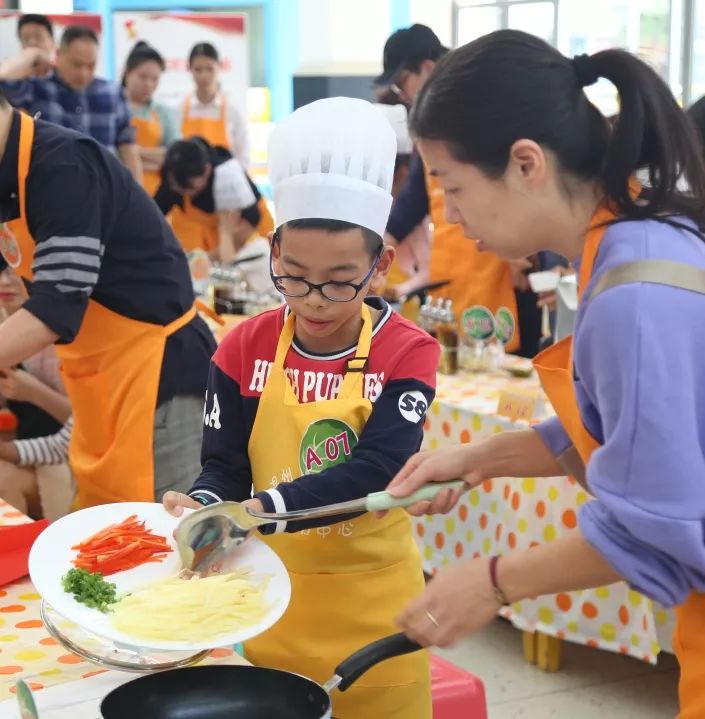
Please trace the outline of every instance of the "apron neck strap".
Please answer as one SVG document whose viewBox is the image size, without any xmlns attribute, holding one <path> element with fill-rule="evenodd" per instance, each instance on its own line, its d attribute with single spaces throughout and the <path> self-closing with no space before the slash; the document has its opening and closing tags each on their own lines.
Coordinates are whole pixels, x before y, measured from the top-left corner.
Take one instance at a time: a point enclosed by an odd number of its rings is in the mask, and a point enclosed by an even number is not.
<svg viewBox="0 0 705 719">
<path fill-rule="evenodd" d="M 370 310 L 366 303 L 363 303 L 361 310 L 362 326 L 354 356 L 347 360 L 345 376 L 338 397 L 340 399 L 349 397 L 358 392 L 362 396 L 364 373 L 367 366 L 372 340 L 372 322 Z M 283 370 L 286 357 L 293 341 L 295 332 L 295 314 L 291 311 L 282 330 L 278 343 L 274 363 L 274 369 Z"/>
<path fill-rule="evenodd" d="M 26 181 L 29 171 L 34 134 L 34 120 L 26 113 L 20 111 L 20 130 L 18 160 L 18 195 L 20 208 L 20 216 L 26 219 Z"/>
</svg>

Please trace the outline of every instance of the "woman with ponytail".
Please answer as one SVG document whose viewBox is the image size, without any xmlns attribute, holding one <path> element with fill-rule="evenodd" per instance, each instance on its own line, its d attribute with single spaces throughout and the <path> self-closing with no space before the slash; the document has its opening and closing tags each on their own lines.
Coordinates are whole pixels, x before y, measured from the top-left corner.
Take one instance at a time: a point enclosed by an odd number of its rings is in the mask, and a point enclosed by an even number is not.
<svg viewBox="0 0 705 719">
<path fill-rule="evenodd" d="M 498 31 L 454 51 L 442 59 L 417 99 L 410 124 L 425 162 L 446 190 L 448 222 L 457 222 L 483 247 L 511 260 L 549 249 L 572 260 L 578 273 L 581 299 L 574 336 L 542 353 L 534 363 L 558 416 L 530 430 L 501 434 L 490 439 L 412 458 L 389 488 L 404 497 L 424 484 L 461 477 L 472 487 L 491 477 L 574 475 L 594 497 L 580 508 L 577 526 L 551 543 L 497 557 L 471 560 L 441 570 L 399 620 L 407 635 L 426 644 L 446 645 L 490 622 L 502 605 L 532 596 L 590 588 L 622 580 L 647 596 L 677 610 L 675 646 L 681 665 L 681 719 L 705 717 L 705 402 L 705 334 L 700 323 L 705 311 L 705 169 L 694 127 L 659 76 L 644 63 L 621 49 L 568 59 L 540 39 L 517 31 Z M 610 81 L 619 93 L 620 115 L 611 125 L 583 92 L 601 77 Z M 445 489 L 436 500 L 413 507 L 414 513 L 450 511 L 459 495 Z M 634 178 L 645 177 L 643 189 Z"/>
</svg>

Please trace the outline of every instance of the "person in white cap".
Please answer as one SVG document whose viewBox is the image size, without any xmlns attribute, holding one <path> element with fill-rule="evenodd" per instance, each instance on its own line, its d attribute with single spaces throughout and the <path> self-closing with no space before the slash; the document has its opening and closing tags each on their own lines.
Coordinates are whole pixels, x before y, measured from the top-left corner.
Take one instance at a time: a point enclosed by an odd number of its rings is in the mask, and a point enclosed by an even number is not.
<svg viewBox="0 0 705 719">
<path fill-rule="evenodd" d="M 233 241 L 238 232 L 240 213 L 247 208 L 258 209 L 258 229 L 265 235 L 272 226 L 264 226 L 269 216 L 263 217 L 266 207 L 256 186 L 250 178 L 241 163 L 225 148 L 211 145 L 202 137 L 194 137 L 187 140 L 180 140 L 171 144 L 166 153 L 161 172 L 162 181 L 154 196 L 154 200 L 165 215 L 170 214 L 175 221 L 174 211 L 181 218 L 175 227 L 175 232 L 185 251 L 204 250 L 214 258 L 226 262 L 231 261 L 234 252 Z"/>
<path fill-rule="evenodd" d="M 390 124 L 374 106 L 361 100 L 334 97 L 302 107 L 282 122 L 271 137 L 269 155 L 278 225 L 272 243 L 272 280 L 289 306 L 260 315 L 236 327 L 222 342 L 211 364 L 204 417 L 203 470 L 188 496 L 170 492 L 164 503 L 176 516 L 186 508 L 221 501 L 241 501 L 267 512 L 305 509 L 363 497 L 382 488 L 421 443 L 425 413 L 434 396 L 439 347 L 433 339 L 392 311 L 382 299 L 367 297 L 371 280 L 389 270 L 395 252 L 381 242 L 392 201 L 390 192 L 397 146 Z M 292 579 L 292 599 L 286 614 L 271 630 L 245 644 L 246 655 L 253 663 L 300 673 L 322 682 L 332 676 L 339 661 L 367 643 L 395 633 L 394 617 L 424 586 L 421 564 L 409 521 L 399 509 L 380 520 L 369 514 L 314 521 L 281 522 L 264 528 L 263 537 L 285 563 Z M 378 664 L 346 692 L 335 694 L 333 713 L 339 718 L 431 719 L 431 701 L 428 656 L 418 652 Z"/>
</svg>

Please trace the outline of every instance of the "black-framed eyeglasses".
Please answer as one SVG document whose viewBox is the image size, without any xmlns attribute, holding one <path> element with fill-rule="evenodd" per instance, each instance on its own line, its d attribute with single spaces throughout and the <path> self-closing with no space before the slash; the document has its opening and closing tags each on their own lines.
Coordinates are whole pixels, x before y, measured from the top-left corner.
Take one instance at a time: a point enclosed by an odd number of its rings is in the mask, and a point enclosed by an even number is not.
<svg viewBox="0 0 705 719">
<path fill-rule="evenodd" d="M 295 298 L 304 298 L 316 289 L 327 301 L 343 303 L 353 301 L 360 292 L 371 280 L 383 253 L 384 245 L 381 244 L 374 257 L 371 268 L 359 284 L 351 282 L 331 281 L 318 284 L 310 282 L 302 277 L 286 275 L 282 276 L 275 275 L 273 269 L 273 257 L 270 250 L 270 276 L 275 287 L 283 296 Z"/>
</svg>

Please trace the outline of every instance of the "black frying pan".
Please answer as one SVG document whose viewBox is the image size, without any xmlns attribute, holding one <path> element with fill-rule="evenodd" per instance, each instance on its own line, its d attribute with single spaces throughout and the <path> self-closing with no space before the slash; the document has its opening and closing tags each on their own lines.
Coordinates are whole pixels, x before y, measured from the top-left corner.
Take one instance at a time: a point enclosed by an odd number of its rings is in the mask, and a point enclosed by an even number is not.
<svg viewBox="0 0 705 719">
<path fill-rule="evenodd" d="M 384 638 L 364 647 L 344 661 L 336 668 L 334 677 L 323 686 L 305 677 L 293 673 L 260 667 L 221 665 L 195 667 L 165 671 L 148 675 L 129 682 L 111 691 L 101 703 L 101 716 L 105 719 L 125 719 L 131 717 L 142 719 L 328 719 L 332 718 L 330 692 L 336 688 L 343 692 L 368 670 L 384 660 L 422 649 L 401 633 Z"/>
</svg>

